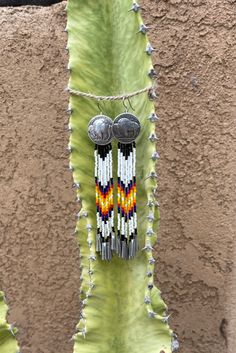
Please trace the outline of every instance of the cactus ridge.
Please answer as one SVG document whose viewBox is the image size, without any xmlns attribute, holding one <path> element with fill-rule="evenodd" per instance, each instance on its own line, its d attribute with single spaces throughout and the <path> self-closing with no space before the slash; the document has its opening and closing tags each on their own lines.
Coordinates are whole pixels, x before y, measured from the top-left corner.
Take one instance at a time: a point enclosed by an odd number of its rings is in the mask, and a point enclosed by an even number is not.
<svg viewBox="0 0 236 353">
<path fill-rule="evenodd" d="M 159 218 L 159 205 L 155 198 L 157 179 L 155 164 L 159 156 L 155 149 L 156 134 L 154 122 L 157 120 L 152 100 L 155 96 L 144 94 L 130 98 L 141 125 L 141 131 L 136 141 L 137 151 L 137 183 L 138 241 L 140 250 L 135 258 L 126 261 L 115 255 L 111 261 L 102 261 L 100 256 L 96 254 L 96 207 L 94 185 L 94 145 L 87 135 L 87 127 L 90 119 L 100 113 L 96 102 L 85 97 L 70 95 L 69 110 L 70 115 L 69 126 L 70 137 L 68 149 L 70 153 L 69 166 L 72 171 L 77 198 L 81 205 L 75 232 L 80 246 L 81 268 L 81 300 L 82 304 L 81 317 L 74 335 L 74 353 L 158 353 L 162 352 L 170 353 L 173 334 L 168 324 L 167 308 L 161 297 L 161 293 L 153 283 L 154 263 L 152 252 L 156 240 L 155 236 Z M 67 7 L 67 23 L 70 78 L 69 87 L 75 90 L 105 96 L 117 95 L 138 90 L 151 84 L 154 76 L 149 74 L 153 68 L 151 60 L 153 49 L 147 39 L 147 29 L 141 18 L 139 5 L 128 0 L 86 0 L 69 0 Z M 114 119 L 125 110 L 121 101 L 110 101 L 101 103 L 102 113 Z M 113 141 L 113 166 L 114 184 L 117 184 L 117 143 Z M 115 208 L 118 201 L 115 197 Z"/>
</svg>

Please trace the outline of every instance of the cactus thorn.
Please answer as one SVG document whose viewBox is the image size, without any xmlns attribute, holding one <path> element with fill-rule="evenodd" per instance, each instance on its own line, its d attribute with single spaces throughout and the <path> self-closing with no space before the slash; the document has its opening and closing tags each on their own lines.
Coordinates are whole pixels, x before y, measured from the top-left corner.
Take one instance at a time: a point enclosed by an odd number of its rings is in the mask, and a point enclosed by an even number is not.
<svg viewBox="0 0 236 353">
<path fill-rule="evenodd" d="M 71 114 L 73 110 L 72 109 L 71 107 L 68 107 L 66 111 L 68 114 Z"/>
<path fill-rule="evenodd" d="M 148 54 L 146 55 L 151 55 L 154 50 L 155 52 L 155 50 L 151 45 L 149 42 L 146 47 L 145 52 Z"/>
<path fill-rule="evenodd" d="M 159 208 L 160 206 L 160 204 L 157 200 L 155 203 L 155 206 Z"/>
<path fill-rule="evenodd" d="M 141 24 L 139 28 L 139 31 L 136 33 L 139 33 L 146 34 L 149 28 L 149 26 L 148 28 L 145 24 Z"/>
<path fill-rule="evenodd" d="M 151 157 L 152 160 L 155 161 L 160 158 L 159 153 L 157 152 L 153 152 L 153 153 Z"/>
<path fill-rule="evenodd" d="M 150 318 L 154 318 L 157 314 L 156 313 L 152 311 L 148 311 L 148 317 Z"/>
<path fill-rule="evenodd" d="M 160 119 L 155 113 L 151 113 L 148 118 L 150 122 L 154 123 Z"/>
<path fill-rule="evenodd" d="M 90 260 L 95 261 L 96 260 L 96 256 L 93 254 L 92 254 L 88 257 L 89 259 Z"/>
<path fill-rule="evenodd" d="M 171 315 L 169 314 L 170 315 L 163 316 L 163 317 L 162 321 L 165 323 L 167 323 L 169 318 Z"/>
<path fill-rule="evenodd" d="M 72 184 L 72 187 L 76 189 L 80 189 L 80 183 L 78 182 L 76 182 Z"/>
<path fill-rule="evenodd" d="M 151 251 L 153 250 L 153 248 L 150 244 L 146 244 L 148 245 L 145 245 L 144 249 L 143 247 L 142 250 Z"/>
<path fill-rule="evenodd" d="M 150 178 L 150 179 L 154 179 L 159 177 L 158 176 L 155 171 L 150 172 L 149 175 L 144 179 L 146 180 Z"/>
<path fill-rule="evenodd" d="M 149 236 L 153 236 L 155 233 L 152 228 L 149 228 L 146 232 L 147 235 Z"/>
<path fill-rule="evenodd" d="M 149 139 L 151 142 L 154 142 L 158 140 L 158 138 L 154 132 L 150 134 Z"/>
<path fill-rule="evenodd" d="M 151 283 L 148 284 L 148 289 L 151 290 L 153 289 L 154 285 Z"/>
<path fill-rule="evenodd" d="M 172 340 L 171 344 L 172 352 L 176 352 L 180 347 L 179 340 L 178 342 L 177 335 L 174 333 L 173 332 Z"/>
<path fill-rule="evenodd" d="M 148 200 L 147 205 L 148 207 L 152 208 L 154 205 L 154 201 L 152 200 Z"/>
<path fill-rule="evenodd" d="M 68 145 L 68 147 L 66 149 L 67 152 L 69 153 L 73 152 L 71 151 L 73 150 L 71 145 Z"/>
<path fill-rule="evenodd" d="M 145 304 L 151 304 L 151 300 L 149 296 L 145 296 L 144 301 Z"/>
<path fill-rule="evenodd" d="M 74 167 L 70 164 L 69 164 L 68 168 L 72 173 L 74 171 Z"/>
<path fill-rule="evenodd" d="M 77 218 L 80 219 L 83 217 L 85 217 L 84 212 L 81 211 L 77 213 Z"/>
<path fill-rule="evenodd" d="M 158 78 L 156 77 L 158 76 L 157 73 L 154 68 L 151 68 L 148 73 L 148 76 L 152 79 Z"/>
<path fill-rule="evenodd" d="M 87 240 L 89 248 L 91 248 L 91 247 L 93 243 L 92 239 L 89 239 Z"/>
<path fill-rule="evenodd" d="M 155 263 L 155 259 L 154 258 L 150 258 L 148 262 L 149 262 L 149 264 L 153 265 Z"/>
<path fill-rule="evenodd" d="M 78 229 L 76 227 L 72 234 L 73 235 L 79 234 L 78 233 Z"/>
<path fill-rule="evenodd" d="M 154 99 L 158 98 L 158 96 L 154 88 L 150 88 L 148 92 L 148 96 L 151 101 L 156 100 Z"/>
<path fill-rule="evenodd" d="M 146 275 L 148 276 L 146 277 L 152 277 L 153 273 L 152 271 L 147 271 Z"/>
<path fill-rule="evenodd" d="M 69 123 L 66 129 L 66 131 L 71 132 L 72 132 L 72 127 L 70 123 Z"/>
<path fill-rule="evenodd" d="M 138 12 L 140 9 L 140 5 L 138 3 L 134 2 L 130 10 L 129 9 L 129 13 L 131 11 Z"/>
<path fill-rule="evenodd" d="M 93 281 L 89 281 L 89 285 L 90 289 L 96 288 L 95 287 L 95 285 Z"/>
<path fill-rule="evenodd" d="M 154 221 L 155 217 L 154 219 L 154 213 L 152 212 L 150 212 L 147 217 L 147 218 L 150 223 Z"/>
<path fill-rule="evenodd" d="M 9 329 L 12 335 L 15 336 L 14 330 L 15 326 L 15 322 L 13 323 L 11 323 Z"/>
</svg>

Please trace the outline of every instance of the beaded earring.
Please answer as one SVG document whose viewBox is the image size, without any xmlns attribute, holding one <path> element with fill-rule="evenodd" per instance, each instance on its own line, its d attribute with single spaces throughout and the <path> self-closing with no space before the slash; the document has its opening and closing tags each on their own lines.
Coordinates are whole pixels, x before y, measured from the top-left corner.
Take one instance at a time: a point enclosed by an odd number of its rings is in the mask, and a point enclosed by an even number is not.
<svg viewBox="0 0 236 353">
<path fill-rule="evenodd" d="M 113 184 L 112 161 L 112 147 L 111 143 L 113 135 L 112 129 L 113 121 L 108 117 L 102 114 L 96 116 L 91 119 L 88 125 L 88 135 L 95 144 L 94 154 L 95 162 L 95 184 L 96 206 L 97 233 L 96 236 L 96 251 L 100 253 L 103 260 L 111 260 L 112 256 L 112 251 L 116 250 L 114 222 L 114 209 Z"/>
<path fill-rule="evenodd" d="M 140 123 L 136 116 L 127 112 L 118 115 L 114 120 L 112 128 L 113 135 L 118 141 L 118 155 L 117 178 L 118 182 L 117 191 L 117 229 L 116 250 L 119 256 L 124 259 L 129 259 L 134 257 L 138 249 L 137 228 L 136 190 L 136 147 L 135 140 L 140 132 Z"/>
</svg>

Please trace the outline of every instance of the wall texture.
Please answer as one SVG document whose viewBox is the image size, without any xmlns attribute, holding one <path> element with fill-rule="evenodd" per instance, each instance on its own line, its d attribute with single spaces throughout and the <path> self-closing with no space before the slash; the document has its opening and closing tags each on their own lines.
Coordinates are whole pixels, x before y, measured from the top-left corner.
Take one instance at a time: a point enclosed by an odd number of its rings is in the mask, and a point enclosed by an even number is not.
<svg viewBox="0 0 236 353">
<path fill-rule="evenodd" d="M 235 47 L 236 3 L 232 0 L 143 0 L 143 17 L 150 26 L 150 40 L 157 50 L 154 55 L 155 68 L 159 73 L 157 111 L 161 118 L 156 130 L 159 136 L 158 148 L 161 158 L 157 168 L 160 176 L 158 196 L 161 206 L 161 222 L 156 249 L 156 280 L 169 307 L 171 325 L 178 334 L 181 342 L 181 353 L 235 353 L 233 333 L 236 328 L 236 273 L 234 265 L 236 219 L 235 221 L 236 201 L 235 197 L 236 167 L 235 81 L 236 67 Z M 22 353 L 72 353 L 71 337 L 79 317 L 79 250 L 72 235 L 78 209 L 75 199 L 66 151 L 68 137 L 66 129 L 68 119 L 66 112 L 68 96 L 64 91 L 68 81 L 67 66 L 64 2 L 47 8 L 0 8 L 0 100 L 1 106 L 0 129 L 0 287 L 5 291 L 10 307 L 10 320 L 20 328 L 18 336 Z"/>
</svg>

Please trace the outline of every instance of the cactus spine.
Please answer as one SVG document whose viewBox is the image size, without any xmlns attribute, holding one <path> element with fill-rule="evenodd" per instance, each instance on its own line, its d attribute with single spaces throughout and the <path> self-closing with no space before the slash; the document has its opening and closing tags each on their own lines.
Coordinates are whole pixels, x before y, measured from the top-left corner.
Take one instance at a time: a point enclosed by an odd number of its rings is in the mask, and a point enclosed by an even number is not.
<svg viewBox="0 0 236 353">
<path fill-rule="evenodd" d="M 7 323 L 6 319 L 8 308 L 5 299 L 4 293 L 0 290 L 0 352 L 3 353 L 15 353 L 19 352 L 19 348 L 16 340 L 15 335 L 17 333 L 17 329 L 12 325 Z"/>
<path fill-rule="evenodd" d="M 141 250 L 137 257 L 129 261 L 124 261 L 116 256 L 109 262 L 102 261 L 96 254 L 96 226 L 94 182 L 94 147 L 87 135 L 87 127 L 89 120 L 100 112 L 96 102 L 86 98 L 70 95 L 69 110 L 70 116 L 69 126 L 70 136 L 69 146 L 70 156 L 70 167 L 73 172 L 74 184 L 81 207 L 75 232 L 80 245 L 81 263 L 81 295 L 82 305 L 81 318 L 74 336 L 74 353 L 170 353 L 173 334 L 167 323 L 167 308 L 162 299 L 159 291 L 153 283 L 154 263 L 152 248 L 156 240 L 155 233 L 159 217 L 158 204 L 155 199 L 156 178 L 155 165 L 158 155 L 155 150 L 155 125 L 156 117 L 153 103 L 146 93 L 130 99 L 141 124 L 141 132 L 137 140 L 137 189 L 139 246 Z M 151 60 L 152 47 L 148 41 L 146 33 L 147 29 L 141 20 L 139 5 L 128 0 L 69 0 L 67 8 L 68 19 L 67 24 L 70 79 L 69 87 L 73 89 L 105 96 L 132 92 L 150 85 L 155 74 Z M 113 101 L 100 104 L 104 113 L 113 119 L 125 110 L 121 102 Z M 117 172 L 116 143 L 113 147 L 114 161 L 114 176 Z"/>
</svg>

